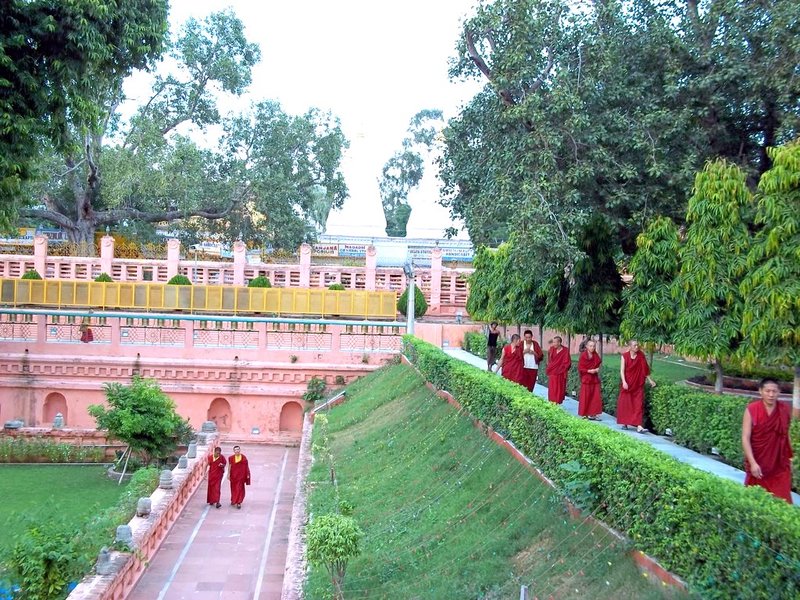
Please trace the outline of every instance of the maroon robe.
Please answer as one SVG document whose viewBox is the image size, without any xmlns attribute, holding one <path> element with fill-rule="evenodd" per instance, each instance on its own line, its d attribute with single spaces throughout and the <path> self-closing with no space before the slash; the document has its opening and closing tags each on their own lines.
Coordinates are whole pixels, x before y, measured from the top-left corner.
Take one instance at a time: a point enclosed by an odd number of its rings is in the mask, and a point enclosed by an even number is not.
<svg viewBox="0 0 800 600">
<path fill-rule="evenodd" d="M 584 351 L 579 358 L 578 367 L 578 371 L 580 375 L 581 385 L 579 393 L 579 399 L 578 416 L 593 416 L 601 414 L 603 411 L 601 392 L 601 381 L 598 373 L 589 373 L 588 369 L 595 369 L 601 366 L 602 361 L 598 353 L 594 352 L 590 357 L 588 352 Z"/>
<path fill-rule="evenodd" d="M 791 488 L 791 459 L 793 454 L 789 439 L 789 430 L 791 419 L 791 409 L 787 403 L 777 401 L 771 414 L 768 414 L 762 400 L 749 403 L 747 410 L 750 415 L 752 425 L 750 439 L 754 459 L 762 471 L 762 478 L 756 478 L 750 472 L 750 466 L 745 458 L 746 486 L 760 486 L 779 498 L 783 499 L 792 505 Z"/>
<path fill-rule="evenodd" d="M 546 372 L 549 381 L 548 386 L 548 398 L 551 402 L 562 404 L 566 394 L 567 376 L 569 370 L 571 366 L 571 358 L 569 352 L 566 347 L 561 346 L 557 349 L 551 346 L 548 353 L 548 361 L 546 367 Z"/>
<path fill-rule="evenodd" d="M 220 455 L 215 459 L 212 454 L 207 456 L 208 470 L 208 477 L 207 500 L 207 504 L 216 504 L 220 502 L 221 490 L 221 483 L 224 475 L 226 464 L 225 456 Z"/>
<path fill-rule="evenodd" d="M 235 461 L 235 455 L 231 455 L 228 460 L 229 464 L 229 475 L 231 491 L 231 503 L 235 505 L 242 504 L 245 497 L 245 485 L 250 485 L 250 472 L 247 458 L 244 454 L 240 454 L 241 459 L 237 464 Z"/>
<path fill-rule="evenodd" d="M 513 382 L 521 385 L 523 380 L 523 357 L 521 344 L 518 344 L 515 350 L 510 344 L 504 347 L 502 353 L 502 376 L 507 379 Z"/>
<path fill-rule="evenodd" d="M 643 352 L 637 352 L 636 357 L 632 357 L 630 351 L 626 351 L 620 356 L 624 363 L 625 380 L 628 385 L 628 390 L 623 389 L 621 382 L 617 408 L 617 424 L 640 427 L 643 423 L 644 385 L 650 373 L 650 369 Z"/>
</svg>

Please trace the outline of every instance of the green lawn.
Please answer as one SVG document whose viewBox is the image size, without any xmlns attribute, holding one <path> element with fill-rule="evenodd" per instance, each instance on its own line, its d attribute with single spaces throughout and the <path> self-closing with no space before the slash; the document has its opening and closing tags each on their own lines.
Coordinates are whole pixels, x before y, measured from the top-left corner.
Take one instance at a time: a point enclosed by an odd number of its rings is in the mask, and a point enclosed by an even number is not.
<svg viewBox="0 0 800 600">
<path fill-rule="evenodd" d="M 98 465 L 77 466 L 38 465 L 34 466 L 25 465 L 1 464 L 0 469 L 0 526 L 2 530 L 0 537 L 0 553 L 21 529 L 24 523 L 20 516 L 26 513 L 37 512 L 45 515 L 55 510 L 72 520 L 81 521 L 96 511 L 114 504 L 125 488 L 125 484 L 119 486 L 106 476 L 105 468 Z"/>
<path fill-rule="evenodd" d="M 346 598 L 499 599 L 519 597 L 520 584 L 530 585 L 531 598 L 657 598 L 682 596 L 647 580 L 638 570 L 626 553 L 626 546 L 601 528 L 569 519 L 559 498 L 510 455 L 475 429 L 469 419 L 432 394 L 412 369 L 398 365 L 382 369 L 348 387 L 348 401 L 330 411 L 328 429 L 339 492 L 338 499 L 330 480 L 330 472 L 318 446 L 324 426 L 318 421 L 314 429 L 316 459 L 309 477 L 309 514 L 317 515 L 334 512 L 341 499 L 354 505 L 353 515 L 365 533 L 360 555 L 348 565 L 344 594 Z M 324 568 L 313 567 L 306 589 L 306 598 L 328 598 L 330 586 Z"/>
<path fill-rule="evenodd" d="M 695 363 L 671 356 L 658 354 L 654 355 L 651 367 L 652 375 L 662 380 L 666 380 L 672 383 L 685 380 L 690 377 L 706 374 L 710 371 L 704 364 Z M 603 370 L 611 370 L 618 374 L 620 367 L 620 354 L 610 354 L 603 355 Z M 577 363 L 580 355 L 572 355 L 573 364 L 577 369 Z"/>
</svg>

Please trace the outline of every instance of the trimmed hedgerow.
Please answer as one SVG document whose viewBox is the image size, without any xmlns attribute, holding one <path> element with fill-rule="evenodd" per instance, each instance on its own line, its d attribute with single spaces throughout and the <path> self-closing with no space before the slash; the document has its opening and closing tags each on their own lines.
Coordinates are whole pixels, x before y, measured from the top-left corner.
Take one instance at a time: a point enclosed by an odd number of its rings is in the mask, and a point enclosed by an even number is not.
<svg viewBox="0 0 800 600">
<path fill-rule="evenodd" d="M 330 291 L 345 291 L 345 288 L 346 289 L 344 285 L 340 283 L 334 283 L 330 285 L 326 288 Z"/>
<path fill-rule="evenodd" d="M 741 446 L 741 427 L 743 414 L 747 405 L 752 402 L 753 398 L 728 394 L 720 395 L 699 391 L 686 386 L 667 384 L 662 384 L 653 390 L 650 411 L 654 430 L 662 434 L 670 429 L 676 443 L 703 453 L 710 453 L 712 448 L 716 448 L 721 459 L 728 464 L 741 469 L 745 460 Z M 794 450 L 800 452 L 800 422 L 794 421 L 790 432 L 790 436 Z M 793 474 L 793 488 L 800 491 L 800 474 L 796 468 Z"/>
<path fill-rule="evenodd" d="M 113 282 L 113 278 L 108 274 L 104 272 L 102 272 L 93 280 L 96 282 Z"/>
<path fill-rule="evenodd" d="M 259 276 L 254 278 L 248 282 L 248 287 L 253 288 L 271 288 L 272 286 L 270 281 L 268 277 L 264 276 Z"/>
<path fill-rule="evenodd" d="M 190 279 L 184 275 L 178 274 L 170 279 L 167 283 L 167 285 L 193 285 Z"/>
<path fill-rule="evenodd" d="M 750 598 L 800 598 L 800 520 L 796 509 L 759 488 L 747 488 L 685 465 L 646 444 L 610 429 L 579 419 L 516 385 L 447 356 L 440 349 L 412 337 L 404 337 L 406 355 L 430 383 L 453 394 L 471 415 L 498 431 L 508 431 L 513 442 L 547 476 L 562 487 L 570 476 L 559 466 L 578 459 L 585 470 L 582 476 L 592 489 L 593 505 L 589 507 L 597 517 L 626 534 L 638 549 L 658 558 L 666 568 L 684 578 L 706 598 L 731 598 L 746 590 Z"/>
<path fill-rule="evenodd" d="M 36 270 L 32 269 L 25 272 L 21 277 L 21 279 L 26 280 L 42 280 L 42 276 Z"/>
</svg>

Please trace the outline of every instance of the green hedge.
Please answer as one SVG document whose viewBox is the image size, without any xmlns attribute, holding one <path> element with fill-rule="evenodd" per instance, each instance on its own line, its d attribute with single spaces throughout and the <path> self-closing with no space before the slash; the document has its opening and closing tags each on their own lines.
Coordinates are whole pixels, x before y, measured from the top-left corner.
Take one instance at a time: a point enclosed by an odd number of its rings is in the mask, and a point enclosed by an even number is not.
<svg viewBox="0 0 800 600">
<path fill-rule="evenodd" d="M 793 382 L 793 373 L 792 369 L 781 367 L 756 366 L 748 367 L 743 365 L 737 360 L 728 358 L 722 361 L 723 373 L 727 376 L 758 380 L 769 377 L 784 382 Z M 716 379 L 716 375 L 713 370 L 713 365 L 709 365 L 710 372 L 708 376 L 712 382 Z"/>
<path fill-rule="evenodd" d="M 40 462 L 45 463 L 96 463 L 107 462 L 104 448 L 96 446 L 81 446 L 62 443 L 40 437 L 29 438 L 23 437 L 0 437 L 0 463 Z"/>
<path fill-rule="evenodd" d="M 509 431 L 514 444 L 560 487 L 568 485 L 571 474 L 560 466 L 577 459 L 584 469 L 582 477 L 590 486 L 594 499 L 593 514 L 615 528 L 625 533 L 639 549 L 658 558 L 666 568 L 687 580 L 696 591 L 709 598 L 737 597 L 743 589 L 750 598 L 800 598 L 800 518 L 796 508 L 774 498 L 760 488 L 748 488 L 694 469 L 637 440 L 610 429 L 577 418 L 509 382 L 447 356 L 438 348 L 406 335 L 404 352 L 428 382 L 453 394 L 470 414 L 498 431 Z"/>
<path fill-rule="evenodd" d="M 670 429 L 676 443 L 703 453 L 710 453 L 712 448 L 718 449 L 721 460 L 737 468 L 743 468 L 744 458 L 741 446 L 741 427 L 744 410 L 754 398 L 732 395 L 718 395 L 700 391 L 686 386 L 670 384 L 663 384 L 654 389 L 652 395 L 651 415 L 654 430 L 661 434 Z M 800 422 L 793 421 L 790 435 L 795 452 L 800 452 Z M 793 473 L 793 488 L 800 491 L 800 473 L 796 468 Z M 795 465 L 799 464 L 795 456 Z"/>
</svg>

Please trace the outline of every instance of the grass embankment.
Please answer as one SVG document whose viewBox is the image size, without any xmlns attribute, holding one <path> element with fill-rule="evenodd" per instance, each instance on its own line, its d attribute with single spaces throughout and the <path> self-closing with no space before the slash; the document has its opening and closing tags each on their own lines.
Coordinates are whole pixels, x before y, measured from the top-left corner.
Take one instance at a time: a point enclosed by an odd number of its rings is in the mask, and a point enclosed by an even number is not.
<svg viewBox="0 0 800 600">
<path fill-rule="evenodd" d="M 2 531 L 0 538 L 0 554 L 24 528 L 25 520 L 18 517 L 25 513 L 40 511 L 43 515 L 56 510 L 71 522 L 80 523 L 99 509 L 112 506 L 125 490 L 125 485 L 120 486 L 106 476 L 106 468 L 95 465 L 87 466 L 65 466 L 43 465 L 34 466 L 0 465 L 0 524 Z"/>
<path fill-rule="evenodd" d="M 677 593 L 650 582 L 636 569 L 623 544 L 600 527 L 582 524 L 568 518 L 558 496 L 503 450 L 473 427 L 471 421 L 430 392 L 413 369 L 398 365 L 382 369 L 348 387 L 348 401 L 329 412 L 328 432 L 340 497 L 354 506 L 353 516 L 364 531 L 360 556 L 349 562 L 344 590 L 346 598 L 518 598 L 521 583 L 529 586 L 533 598 L 658 598 Z M 338 502 L 326 461 L 318 456 L 310 474 L 309 512 L 314 516 L 337 511 Z M 324 568 L 313 568 L 306 589 L 306 598 L 328 598 L 330 587 Z M 320 427 L 315 427 L 315 440 L 319 441 Z"/>
</svg>

